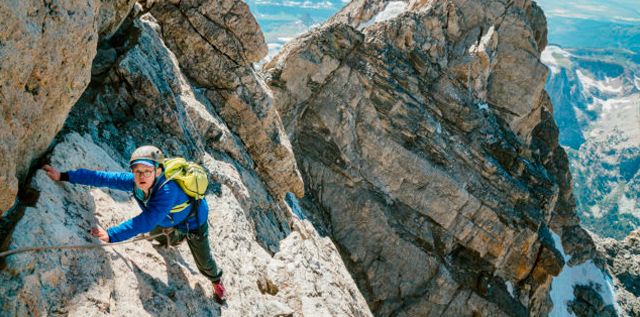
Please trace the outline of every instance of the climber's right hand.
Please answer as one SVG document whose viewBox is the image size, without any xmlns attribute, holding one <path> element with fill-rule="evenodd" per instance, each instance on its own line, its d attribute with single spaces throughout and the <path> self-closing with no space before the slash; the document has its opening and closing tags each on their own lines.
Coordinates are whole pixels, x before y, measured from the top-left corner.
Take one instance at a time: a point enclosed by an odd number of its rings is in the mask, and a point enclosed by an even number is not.
<svg viewBox="0 0 640 317">
<path fill-rule="evenodd" d="M 60 181 L 61 177 L 61 173 L 58 170 L 51 166 L 47 164 L 45 164 L 42 168 L 47 174 L 47 176 L 51 179 L 55 181 Z"/>
<path fill-rule="evenodd" d="M 110 241 L 109 235 L 108 235 L 107 231 L 98 225 L 99 226 L 92 227 L 91 230 L 91 234 L 96 237 L 101 241 L 107 243 Z"/>
</svg>

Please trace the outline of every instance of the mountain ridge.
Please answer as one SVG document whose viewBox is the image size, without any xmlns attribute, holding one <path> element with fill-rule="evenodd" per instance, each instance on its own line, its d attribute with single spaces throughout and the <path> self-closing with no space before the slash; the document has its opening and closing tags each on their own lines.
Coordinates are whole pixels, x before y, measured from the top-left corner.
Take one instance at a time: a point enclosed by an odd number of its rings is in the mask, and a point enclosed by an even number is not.
<svg viewBox="0 0 640 317">
<path fill-rule="evenodd" d="M 200 162 L 221 186 L 221 194 L 208 193 L 210 242 L 225 274 L 230 306 L 222 310 L 210 300 L 210 283 L 196 272 L 185 245 L 164 250 L 147 241 L 107 250 L 16 255 L 8 258 L 0 277 L 7 296 L 1 314 L 184 315 L 347 315 L 352 316 L 389 315 L 524 316 L 549 314 L 554 308 L 579 314 L 586 304 L 611 311 L 608 281 L 590 235 L 578 224 L 567 156 L 559 144 L 552 103 L 543 86 L 548 71 L 538 58 L 546 44 L 546 21 L 540 7 L 530 1 L 432 1 L 355 1 L 326 24 L 294 40 L 260 70 L 255 66 L 269 51 L 261 30 L 244 2 L 225 0 L 191 0 L 176 2 L 141 1 L 124 10 L 127 14 L 108 14 L 107 25 L 119 27 L 114 34 L 96 31 L 100 39 L 87 44 L 87 50 L 95 50 L 90 81 L 77 100 L 67 101 L 63 132 L 48 135 L 53 147 L 46 158 L 62 170 L 83 167 L 124 171 L 128 156 L 138 145 L 154 143 L 171 156 L 178 155 Z M 37 194 L 35 199 L 19 203 L 24 213 L 10 236 L 10 249 L 28 246 L 39 240 L 48 245 L 91 240 L 85 229 L 95 224 L 114 225 L 136 213 L 131 196 L 124 193 L 51 182 L 42 171 L 35 171 L 22 187 Z M 566 266 L 594 265 L 593 288 L 569 295 L 571 304 L 549 296 L 555 275 L 563 278 Z M 110 8 L 97 1 L 78 1 L 95 12 Z M 44 11 L 61 19 L 74 16 L 67 10 Z M 23 115 L 38 115 L 27 103 L 18 103 Z M 15 154 L 3 159 L 34 163 Z M 25 94 L 23 87 L 16 84 L 12 93 Z M 86 18 L 96 24 L 95 14 Z"/>
</svg>

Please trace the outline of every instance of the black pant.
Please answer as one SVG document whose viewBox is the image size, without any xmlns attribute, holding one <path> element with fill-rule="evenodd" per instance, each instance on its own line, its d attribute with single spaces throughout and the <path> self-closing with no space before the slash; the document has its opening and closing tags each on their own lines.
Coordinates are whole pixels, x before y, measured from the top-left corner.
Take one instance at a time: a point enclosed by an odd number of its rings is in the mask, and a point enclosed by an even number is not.
<svg viewBox="0 0 640 317">
<path fill-rule="evenodd" d="M 172 232 L 169 233 L 169 244 L 173 246 L 177 245 L 186 239 L 191 252 L 199 271 L 213 282 L 219 281 L 223 273 L 222 270 L 219 270 L 215 261 L 211 253 L 208 237 L 208 223 L 206 222 L 198 228 L 187 232 L 175 228 Z M 157 227 L 150 232 L 151 235 L 155 235 L 171 229 L 170 228 Z M 154 239 L 164 245 L 167 245 L 167 236 L 162 235 Z"/>
</svg>

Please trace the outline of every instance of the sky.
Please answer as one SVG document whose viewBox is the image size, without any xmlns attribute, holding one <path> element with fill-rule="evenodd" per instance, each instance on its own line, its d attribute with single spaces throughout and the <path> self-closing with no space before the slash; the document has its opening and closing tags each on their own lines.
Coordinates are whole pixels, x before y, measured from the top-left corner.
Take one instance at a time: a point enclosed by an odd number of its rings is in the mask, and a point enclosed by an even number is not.
<svg viewBox="0 0 640 317">
<path fill-rule="evenodd" d="M 535 0 L 545 11 L 548 16 L 559 17 L 586 18 L 599 20 L 635 22 L 640 22 L 640 0 Z M 303 9 L 314 9 L 336 11 L 340 9 L 343 5 L 349 2 L 348 0 L 247 0 L 247 2 L 252 8 L 260 7 L 264 8 L 269 7 L 285 7 Z"/>
<path fill-rule="evenodd" d="M 535 0 L 543 9 L 548 18 L 558 17 L 588 19 L 621 22 L 640 23 L 640 0 L 576 0 L 572 1 L 560 0 Z"/>
<path fill-rule="evenodd" d="M 535 0 L 543 9 L 547 17 L 549 33 L 549 43 L 569 47 L 591 47 L 595 48 L 612 47 L 622 47 L 640 50 L 640 0 Z M 270 57 L 274 54 L 290 39 L 306 31 L 311 27 L 322 23 L 349 2 L 349 0 L 246 0 L 261 26 L 267 41 L 270 45 Z"/>
</svg>

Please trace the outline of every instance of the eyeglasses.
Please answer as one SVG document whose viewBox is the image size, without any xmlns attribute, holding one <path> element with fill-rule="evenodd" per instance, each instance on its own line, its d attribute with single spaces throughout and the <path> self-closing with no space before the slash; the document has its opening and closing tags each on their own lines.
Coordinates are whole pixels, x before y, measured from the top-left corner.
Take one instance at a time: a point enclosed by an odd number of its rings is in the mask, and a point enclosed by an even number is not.
<svg viewBox="0 0 640 317">
<path fill-rule="evenodd" d="M 136 176 L 141 177 L 149 177 L 153 175 L 154 173 L 154 171 L 153 170 L 141 171 L 135 171 L 135 170 L 131 172 Z"/>
</svg>

